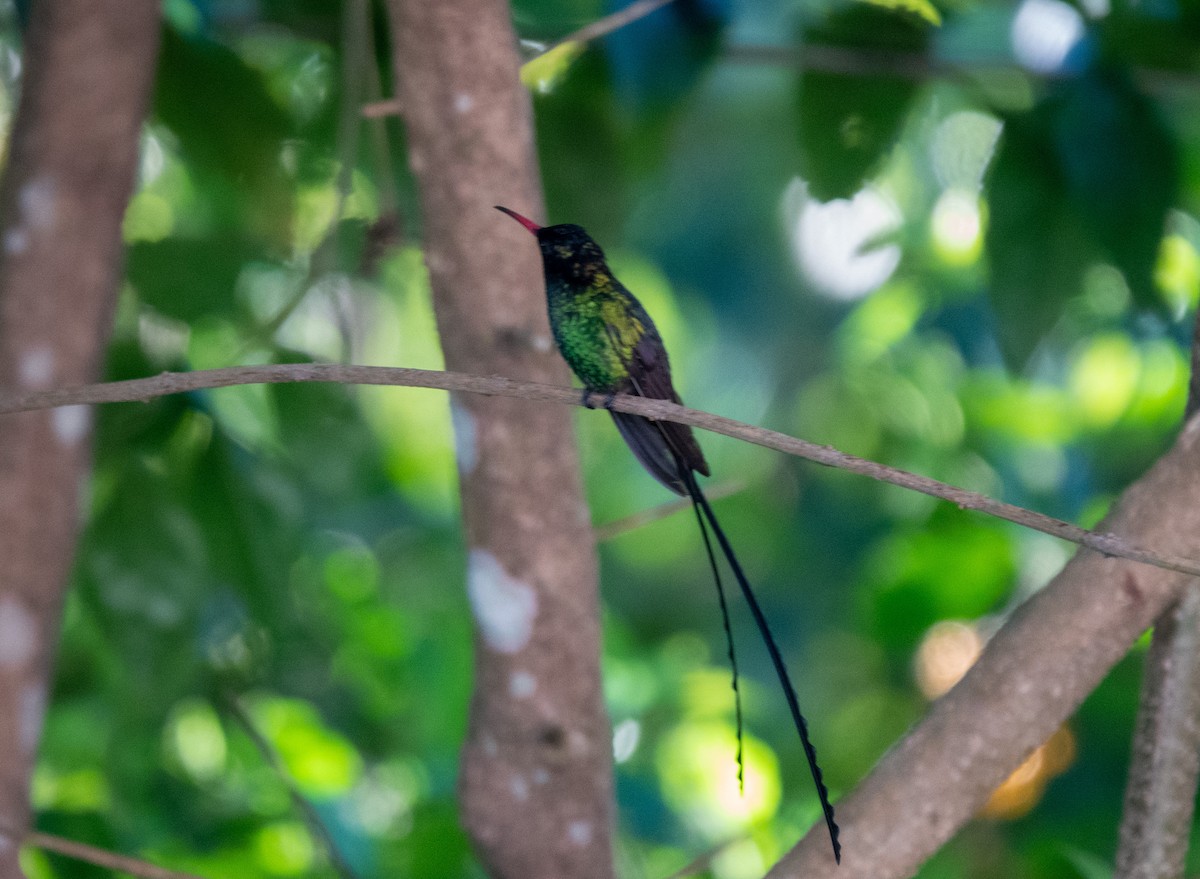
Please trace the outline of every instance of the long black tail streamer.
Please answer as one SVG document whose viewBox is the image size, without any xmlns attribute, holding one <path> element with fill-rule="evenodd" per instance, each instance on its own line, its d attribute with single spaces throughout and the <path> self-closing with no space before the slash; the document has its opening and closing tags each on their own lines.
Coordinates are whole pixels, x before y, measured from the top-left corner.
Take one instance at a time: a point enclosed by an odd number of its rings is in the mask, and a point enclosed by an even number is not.
<svg viewBox="0 0 1200 879">
<path fill-rule="evenodd" d="M 810 740 L 806 722 L 801 712 L 795 690 L 765 616 L 726 536 L 706 498 L 691 471 L 682 474 L 693 501 L 703 512 L 733 572 L 765 643 L 783 690 L 795 725 L 801 739 L 825 818 L 836 862 L 840 864 L 841 845 L 839 839 L 839 829 L 818 762 L 815 749 Z"/>
<path fill-rule="evenodd" d="M 728 655 L 731 668 L 731 681 L 735 704 L 737 752 L 736 757 L 738 773 L 739 791 L 744 795 L 744 768 L 743 717 L 739 684 L 739 674 L 727 601 L 717 562 L 714 553 L 706 524 L 696 500 L 692 497 L 692 503 L 716 586 L 727 644 Z M 683 475 L 685 485 L 688 477 Z"/>
<path fill-rule="evenodd" d="M 681 453 L 661 426 L 654 422 L 673 457 L 680 476 L 692 500 L 713 573 L 723 617 L 732 668 L 738 728 L 738 756 L 739 786 L 743 784 L 742 719 L 739 687 L 732 632 L 723 587 L 704 521 L 708 521 L 737 581 L 767 648 L 781 685 L 808 762 L 828 830 L 836 864 L 840 864 L 841 846 L 839 839 L 839 829 L 818 762 L 798 700 L 778 647 L 765 616 L 728 540 L 692 471 L 685 463 Z M 625 366 L 636 394 L 646 396 L 627 360 Z M 621 348 L 611 327 L 606 327 L 613 349 L 620 356 Z"/>
</svg>

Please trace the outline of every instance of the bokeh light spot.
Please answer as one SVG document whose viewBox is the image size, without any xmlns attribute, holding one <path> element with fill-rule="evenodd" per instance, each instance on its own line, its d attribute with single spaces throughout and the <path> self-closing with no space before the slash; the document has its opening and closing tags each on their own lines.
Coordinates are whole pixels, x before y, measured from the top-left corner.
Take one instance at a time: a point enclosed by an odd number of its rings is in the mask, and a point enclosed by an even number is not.
<svg viewBox="0 0 1200 879">
<path fill-rule="evenodd" d="M 639 744 L 641 735 L 641 726 L 637 720 L 628 718 L 615 725 L 613 732 L 613 751 L 614 761 L 618 764 L 626 762 L 633 756 Z"/>
<path fill-rule="evenodd" d="M 1106 427 L 1115 422 L 1130 405 L 1138 384 L 1141 364 L 1138 352 L 1126 335 L 1108 334 L 1088 341 L 1076 355 L 1070 368 L 1069 383 L 1083 417 L 1094 427 Z"/>
<path fill-rule="evenodd" d="M 979 197 L 960 189 L 949 189 L 942 193 L 934 207 L 931 219 L 931 233 L 935 252 L 947 265 L 960 266 L 970 265 L 977 261 L 982 251 L 983 239 L 983 227 Z"/>
<path fill-rule="evenodd" d="M 1070 53 L 1084 36 L 1084 20 L 1075 8 L 1060 0 L 1024 0 L 1015 15 L 1011 29 L 1011 38 L 1014 54 L 1021 65 L 1036 73 L 1053 73 L 1063 67 Z"/>
<path fill-rule="evenodd" d="M 803 183 L 796 181 L 789 188 L 787 203 L 797 205 L 792 233 L 795 258 L 805 275 L 819 292 L 836 299 L 857 299 L 878 288 L 892 275 L 900 261 L 901 249 L 896 243 L 883 243 L 884 239 L 898 230 L 903 217 L 894 202 L 874 188 L 861 189 L 853 198 L 821 202 L 806 195 Z"/>
<path fill-rule="evenodd" d="M 188 775 L 195 780 L 202 781 L 213 778 L 222 772 L 225 765 L 227 750 L 225 735 L 219 719 L 210 705 L 200 700 L 188 700 L 178 704 L 173 710 L 166 725 L 166 745 L 168 752 Z"/>
<path fill-rule="evenodd" d="M 930 628 L 918 648 L 915 664 L 915 673 L 918 685 L 924 695 L 930 699 L 936 699 L 951 689 L 977 659 L 983 647 L 983 639 L 973 626 L 957 621 L 940 621 Z"/>
<path fill-rule="evenodd" d="M 769 819 L 778 809 L 781 793 L 778 759 L 772 750 L 760 741 L 748 735 L 744 737 L 745 795 L 739 789 L 735 759 L 737 735 L 730 724 L 717 722 L 681 723 L 663 739 L 657 751 L 657 763 L 665 798 L 671 806 L 702 832 L 715 839 L 755 822 Z"/>
<path fill-rule="evenodd" d="M 281 876 L 294 876 L 308 872 L 312 865 L 314 852 L 312 840 L 304 826 L 298 822 L 277 822 L 261 829 L 255 836 L 255 853 L 259 866 L 268 873 Z"/>
</svg>

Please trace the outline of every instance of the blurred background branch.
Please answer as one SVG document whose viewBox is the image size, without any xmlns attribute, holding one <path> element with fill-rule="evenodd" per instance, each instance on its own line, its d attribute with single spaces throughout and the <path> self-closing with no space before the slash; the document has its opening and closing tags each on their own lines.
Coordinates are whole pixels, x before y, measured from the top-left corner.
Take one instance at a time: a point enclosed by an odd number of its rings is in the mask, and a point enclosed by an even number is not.
<svg viewBox="0 0 1200 879">
<path fill-rule="evenodd" d="M 225 712 L 250 740 L 262 758 L 271 768 L 286 789 L 295 809 L 302 817 L 313 836 L 321 842 L 329 863 L 341 879 L 358 879 L 355 872 L 339 848 L 336 841 L 316 807 L 299 789 L 270 743 L 255 724 L 253 719 L 237 695 L 232 693 L 223 693 L 221 701 Z"/>
<path fill-rule="evenodd" d="M 116 871 L 143 879 L 210 879 L 194 874 L 166 869 L 156 865 L 73 840 L 54 835 L 34 831 L 24 837 L 23 844 L 52 852 L 108 870 Z"/>
</svg>

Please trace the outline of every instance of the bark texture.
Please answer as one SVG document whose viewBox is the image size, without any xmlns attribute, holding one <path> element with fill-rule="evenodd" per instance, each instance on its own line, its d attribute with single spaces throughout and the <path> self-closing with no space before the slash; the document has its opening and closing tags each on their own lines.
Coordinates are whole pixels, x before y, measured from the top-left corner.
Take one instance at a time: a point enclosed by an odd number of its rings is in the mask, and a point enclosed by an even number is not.
<svg viewBox="0 0 1200 879">
<path fill-rule="evenodd" d="M 977 812 L 993 789 L 1066 719 L 1137 639 L 1195 578 L 1082 549 L 1042 591 L 1026 602 L 993 639 L 972 669 L 880 763 L 855 791 L 837 804 L 844 848 L 842 868 L 835 868 L 821 827 L 809 834 L 773 869 L 769 877 L 837 877 L 841 879 L 908 877 Z M 1200 423 L 1192 421 L 1166 456 L 1125 492 L 1098 530 L 1113 532 L 1134 543 L 1167 553 L 1195 556 L 1196 534 L 1200 532 Z"/>
<path fill-rule="evenodd" d="M 121 266 L 121 224 L 136 170 L 140 127 L 149 101 L 159 37 L 158 0 L 56 0 L 34 3 L 24 56 L 24 81 L 0 188 L 0 387 L 30 390 L 95 381 L 111 324 Z M 28 785 L 44 714 L 64 588 L 77 534 L 79 498 L 89 469 L 90 408 L 81 406 L 4 416 L 0 421 L 0 743 L 0 819 L 8 835 L 0 837 L 0 878 L 19 877 L 18 841 L 30 824 Z"/>
<path fill-rule="evenodd" d="M 1147 655 L 1116 857 L 1115 879 L 1177 879 L 1184 875 L 1200 761 L 1200 584 L 1193 583 L 1178 604 L 1169 607 L 1156 623 L 1151 649 Z M 1197 314 L 1191 350 L 1191 375 L 1184 421 L 1190 420 L 1200 408 L 1200 318 Z"/>
<path fill-rule="evenodd" d="M 1196 657 L 1200 656 L 1200 590 L 1194 584 L 1185 590 L 1184 597 L 1156 621 L 1153 642 L 1147 657 L 1116 861 L 1115 879 L 1170 879 L 1183 876 L 1190 835 L 1200 757 L 1200 675 Z"/>
<path fill-rule="evenodd" d="M 451 399 L 468 555 L 468 590 L 476 622 L 475 682 L 460 781 L 464 825 L 491 875 L 514 879 L 611 877 L 611 738 L 600 687 L 597 565 L 568 411 L 519 400 L 470 396 Z M 528 234 L 492 209 L 502 203 L 538 217 L 541 210 L 530 101 L 518 78 L 519 62 L 507 4 L 499 0 L 390 0 L 397 87 L 408 138 L 410 164 L 420 186 L 425 254 L 447 369 L 567 384 L 569 375 L 551 346 L 537 247 Z"/>
</svg>

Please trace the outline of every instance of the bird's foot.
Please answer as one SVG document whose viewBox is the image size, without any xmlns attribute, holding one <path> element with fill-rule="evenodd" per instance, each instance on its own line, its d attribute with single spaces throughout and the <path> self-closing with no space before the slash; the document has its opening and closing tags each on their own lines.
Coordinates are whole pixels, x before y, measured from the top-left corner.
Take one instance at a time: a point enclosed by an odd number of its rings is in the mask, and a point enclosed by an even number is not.
<svg viewBox="0 0 1200 879">
<path fill-rule="evenodd" d="M 597 407 L 591 400 L 592 394 L 597 394 L 601 392 L 585 388 L 582 393 L 581 400 L 581 404 L 588 409 L 596 409 Z M 617 392 L 613 391 L 605 393 L 599 407 L 611 411 Z"/>
</svg>

